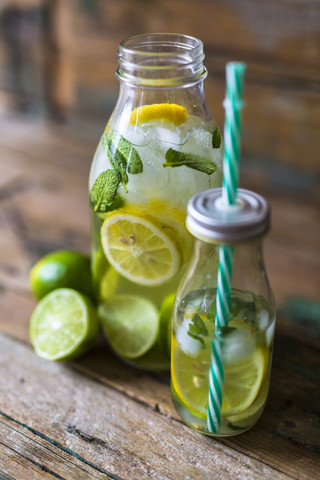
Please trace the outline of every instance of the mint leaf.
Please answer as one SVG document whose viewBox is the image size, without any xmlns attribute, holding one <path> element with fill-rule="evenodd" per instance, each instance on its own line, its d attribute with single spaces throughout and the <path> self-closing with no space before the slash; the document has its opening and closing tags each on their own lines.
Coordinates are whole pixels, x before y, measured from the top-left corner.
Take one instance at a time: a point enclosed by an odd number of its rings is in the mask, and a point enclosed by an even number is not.
<svg viewBox="0 0 320 480">
<path fill-rule="evenodd" d="M 116 195 L 117 191 L 120 181 L 120 177 L 119 173 L 112 169 L 108 169 L 100 174 L 97 178 L 91 190 L 90 195 L 90 203 L 92 208 L 94 212 L 105 212 L 112 203 Z"/>
<path fill-rule="evenodd" d="M 214 300 L 210 305 L 207 311 L 207 316 L 208 320 L 213 321 L 215 321 L 216 311 L 216 300 Z"/>
<path fill-rule="evenodd" d="M 225 337 L 225 336 L 229 335 L 237 330 L 237 328 L 228 326 L 225 326 L 218 328 L 215 334 L 216 335 L 221 338 L 221 337 Z"/>
<path fill-rule="evenodd" d="M 112 131 L 110 136 L 108 136 L 106 131 L 102 138 L 102 144 L 112 166 L 120 175 L 122 185 L 127 192 L 126 186 L 128 183 L 128 177 L 127 173 L 134 174 L 142 173 L 143 169 L 143 163 L 138 153 L 126 139 L 116 131 Z"/>
<path fill-rule="evenodd" d="M 195 314 L 193 317 L 188 329 L 188 335 L 197 340 L 200 341 L 202 349 L 203 348 L 205 348 L 205 343 L 203 337 L 209 336 L 208 335 L 208 331 L 206 326 L 201 318 L 199 314 Z"/>
<path fill-rule="evenodd" d="M 179 152 L 171 148 L 165 153 L 165 158 L 166 162 L 162 167 L 174 167 L 185 166 L 205 173 L 210 176 L 216 170 L 216 166 L 214 162 L 203 157 L 201 157 L 195 154 Z"/>
<path fill-rule="evenodd" d="M 221 133 L 218 127 L 219 126 L 216 126 L 212 134 L 212 147 L 215 149 L 220 147 L 221 143 Z"/>
</svg>

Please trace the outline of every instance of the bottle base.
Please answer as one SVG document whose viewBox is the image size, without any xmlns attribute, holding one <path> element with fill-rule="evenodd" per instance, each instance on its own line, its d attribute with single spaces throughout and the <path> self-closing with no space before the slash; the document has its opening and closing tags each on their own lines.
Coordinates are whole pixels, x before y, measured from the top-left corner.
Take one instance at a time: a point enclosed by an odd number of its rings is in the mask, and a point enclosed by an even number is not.
<svg viewBox="0 0 320 480">
<path fill-rule="evenodd" d="M 197 432 L 213 437 L 227 437 L 239 435 L 249 430 L 257 423 L 263 412 L 265 404 L 257 411 L 252 415 L 244 416 L 236 418 L 229 417 L 221 419 L 220 427 L 218 433 L 209 432 L 207 429 L 207 419 L 205 416 L 201 417 L 190 412 L 176 397 L 175 392 L 171 390 L 173 403 L 177 412 L 185 424 Z"/>
</svg>

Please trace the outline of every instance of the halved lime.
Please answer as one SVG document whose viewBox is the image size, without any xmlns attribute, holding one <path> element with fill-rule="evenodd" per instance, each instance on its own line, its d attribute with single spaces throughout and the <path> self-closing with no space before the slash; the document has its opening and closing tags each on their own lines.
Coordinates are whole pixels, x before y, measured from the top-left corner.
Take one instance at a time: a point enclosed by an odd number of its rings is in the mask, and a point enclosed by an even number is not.
<svg viewBox="0 0 320 480">
<path fill-rule="evenodd" d="M 175 104 L 164 103 L 160 104 L 156 104 L 146 105 L 139 107 L 132 111 L 130 118 L 130 125 L 138 125 L 149 122 L 156 121 L 166 121 L 170 122 L 176 126 L 180 125 L 185 121 L 188 116 L 188 113 L 185 107 Z"/>
<path fill-rule="evenodd" d="M 160 285 L 171 279 L 179 270 L 181 263 L 181 257 L 180 248 L 169 227 L 167 227 L 155 218 L 142 211 L 131 208 L 125 208 L 118 210 L 107 217 L 102 226 L 101 231 L 101 241 L 106 256 L 108 260 L 121 275 L 137 284 L 151 286 Z"/>
<path fill-rule="evenodd" d="M 42 298 L 34 310 L 31 317 L 29 330 L 31 342 L 35 351 L 39 356 L 48 360 L 71 360 L 85 353 L 93 344 L 98 334 L 99 328 L 99 324 L 95 310 L 89 299 L 75 290 L 67 289 L 57 289 Z"/>
<path fill-rule="evenodd" d="M 65 250 L 60 250 L 48 254 L 41 258 L 32 268 L 30 272 L 30 281 L 31 289 L 36 298 L 40 299 L 52 291 L 58 288 L 72 288 L 94 299 L 94 295 L 93 290 L 91 274 L 90 257 L 83 253 L 75 251 Z"/>
<path fill-rule="evenodd" d="M 155 343 L 157 338 L 159 323 L 159 312 L 152 302 L 142 297 L 126 294 L 119 294 L 104 302 L 99 308 L 98 312 L 104 332 L 111 346 L 117 354 L 128 359 L 132 359 L 140 357 L 146 353 Z"/>
</svg>

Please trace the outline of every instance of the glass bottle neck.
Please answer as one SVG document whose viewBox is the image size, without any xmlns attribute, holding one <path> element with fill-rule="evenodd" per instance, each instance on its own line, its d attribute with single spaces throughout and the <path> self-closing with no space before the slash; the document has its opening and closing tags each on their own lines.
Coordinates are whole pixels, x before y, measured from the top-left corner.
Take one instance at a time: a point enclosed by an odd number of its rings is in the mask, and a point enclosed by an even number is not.
<svg viewBox="0 0 320 480">
<path fill-rule="evenodd" d="M 264 263 L 262 238 L 260 237 L 249 241 L 238 243 L 234 245 L 232 273 L 232 288 L 234 289 L 251 292 L 258 296 L 264 297 L 270 305 L 274 305 L 274 298 L 269 283 Z M 217 277 L 219 265 L 219 244 L 213 244 L 204 242 L 198 239 L 194 239 L 193 253 L 187 276 L 195 285 L 197 281 L 201 282 L 195 286 L 199 289 L 203 287 L 203 278 L 208 283 L 208 287 L 214 287 Z"/>
<path fill-rule="evenodd" d="M 207 74 L 207 71 L 203 64 L 204 55 L 202 42 L 196 38 L 184 35 L 168 34 L 146 34 L 130 37 L 121 43 L 119 49 L 119 68 L 117 71 L 117 77 L 123 82 L 138 87 L 159 89 L 188 87 L 203 81 Z"/>
</svg>

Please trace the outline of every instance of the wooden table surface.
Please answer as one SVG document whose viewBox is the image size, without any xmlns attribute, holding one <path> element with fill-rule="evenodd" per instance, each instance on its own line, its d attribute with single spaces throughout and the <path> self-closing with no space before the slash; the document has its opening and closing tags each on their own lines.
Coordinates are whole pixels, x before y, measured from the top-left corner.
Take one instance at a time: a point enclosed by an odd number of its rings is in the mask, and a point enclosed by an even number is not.
<svg viewBox="0 0 320 480">
<path fill-rule="evenodd" d="M 13 119 L 2 121 L 0 132 L 0 299 L 0 480 L 77 479 L 218 479 L 302 479 L 311 480 L 320 478 L 320 431 L 319 350 L 320 336 L 319 305 L 315 303 L 319 298 L 319 194 L 316 188 L 301 188 L 299 181 L 282 181 L 275 171 L 260 172 L 244 161 L 240 185 L 257 191 L 268 198 L 273 210 L 273 228 L 265 242 L 265 259 L 279 308 L 271 386 L 267 407 L 260 421 L 252 430 L 239 436 L 217 440 L 198 434 L 184 425 L 176 414 L 170 399 L 168 374 L 152 374 L 134 370 L 121 363 L 110 354 L 103 339 L 99 339 L 94 349 L 80 360 L 69 364 L 45 362 L 34 354 L 28 339 L 28 321 L 35 302 L 28 288 L 28 272 L 33 263 L 45 253 L 62 247 L 90 252 L 89 212 L 87 198 L 87 178 L 97 136 L 80 127 L 76 129 Z"/>
</svg>

